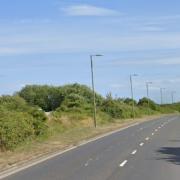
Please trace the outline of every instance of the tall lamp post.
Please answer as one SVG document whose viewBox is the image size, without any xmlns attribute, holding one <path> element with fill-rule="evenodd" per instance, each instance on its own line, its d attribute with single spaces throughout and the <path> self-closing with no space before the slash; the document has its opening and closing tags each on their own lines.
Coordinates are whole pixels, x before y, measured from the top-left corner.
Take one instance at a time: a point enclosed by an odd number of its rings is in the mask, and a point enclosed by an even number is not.
<svg viewBox="0 0 180 180">
<path fill-rule="evenodd" d="M 161 100 L 161 106 L 163 103 L 163 90 L 165 90 L 165 88 L 160 88 L 160 92 Z"/>
<path fill-rule="evenodd" d="M 135 119 L 135 110 L 134 106 L 135 106 L 134 102 L 134 98 L 133 87 L 132 77 L 135 77 L 139 75 L 136 74 L 131 74 L 130 77 L 131 93 L 132 103 L 132 107 L 133 119 Z"/>
<path fill-rule="evenodd" d="M 153 83 L 151 82 L 146 82 L 147 95 L 148 105 L 148 112 L 150 116 L 150 108 L 149 95 L 149 85 Z"/>
<path fill-rule="evenodd" d="M 174 103 L 174 95 L 176 92 L 177 91 L 173 91 L 171 92 L 172 104 Z"/>
<path fill-rule="evenodd" d="M 94 55 L 90 55 L 91 67 L 91 75 L 92 83 L 93 97 L 93 113 L 94 127 L 96 128 L 97 127 L 96 114 L 96 98 L 95 94 L 94 79 L 94 74 L 93 61 L 93 57 L 99 57 L 104 55 L 96 54 Z"/>
</svg>

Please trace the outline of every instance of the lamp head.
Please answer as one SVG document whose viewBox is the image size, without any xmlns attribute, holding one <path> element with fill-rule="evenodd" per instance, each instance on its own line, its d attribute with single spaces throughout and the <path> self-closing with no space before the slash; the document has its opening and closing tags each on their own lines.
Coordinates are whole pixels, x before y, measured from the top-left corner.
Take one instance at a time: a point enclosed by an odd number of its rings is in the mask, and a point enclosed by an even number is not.
<svg viewBox="0 0 180 180">
<path fill-rule="evenodd" d="M 97 54 L 93 56 L 100 57 L 104 55 L 101 54 Z"/>
</svg>

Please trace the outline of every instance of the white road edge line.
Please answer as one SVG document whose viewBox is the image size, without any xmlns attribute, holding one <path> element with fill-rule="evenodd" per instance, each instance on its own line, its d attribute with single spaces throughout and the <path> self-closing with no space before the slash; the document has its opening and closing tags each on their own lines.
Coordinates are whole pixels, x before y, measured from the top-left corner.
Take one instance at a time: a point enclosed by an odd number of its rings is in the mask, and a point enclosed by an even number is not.
<svg viewBox="0 0 180 180">
<path fill-rule="evenodd" d="M 135 150 L 130 154 L 135 155 L 137 152 L 137 150 Z"/>
<path fill-rule="evenodd" d="M 118 166 L 123 167 L 127 164 L 127 162 L 129 161 L 125 160 Z"/>
<path fill-rule="evenodd" d="M 139 122 L 132 124 L 126 127 L 113 131 L 97 137 L 84 142 L 79 144 L 80 145 L 70 147 L 70 148 L 63 151 L 59 151 L 45 157 L 40 157 L 39 160 L 33 161 L 28 164 L 23 164 L 18 167 L 14 167 L 9 169 L 5 171 L 0 173 L 0 179 L 1 179 L 5 178 L 9 176 L 17 173 L 24 170 L 36 165 L 53 158 L 57 156 L 61 155 L 65 153 L 75 149 L 79 147 L 95 141 L 110 135 L 114 134 L 118 132 L 120 132 L 134 126 L 144 123 L 144 122 Z M 165 121 L 164 126 L 168 123 L 166 122 Z"/>
<path fill-rule="evenodd" d="M 14 167 L 3 172 L 0 172 L 0 179 L 2 179 L 12 175 L 29 168 L 36 165 L 53 158 L 57 156 L 62 155 L 65 153 L 75 149 L 79 147 L 95 141 L 108 136 L 114 134 L 118 132 L 120 132 L 134 126 L 141 124 L 142 123 L 137 122 L 137 123 L 132 124 L 128 126 L 111 132 L 109 132 L 105 134 L 89 140 L 81 143 L 79 145 L 70 147 L 70 148 L 63 151 L 59 151 L 45 157 L 41 157 L 37 160 L 33 161 L 28 164 L 22 164 L 22 165 L 18 167 Z"/>
</svg>

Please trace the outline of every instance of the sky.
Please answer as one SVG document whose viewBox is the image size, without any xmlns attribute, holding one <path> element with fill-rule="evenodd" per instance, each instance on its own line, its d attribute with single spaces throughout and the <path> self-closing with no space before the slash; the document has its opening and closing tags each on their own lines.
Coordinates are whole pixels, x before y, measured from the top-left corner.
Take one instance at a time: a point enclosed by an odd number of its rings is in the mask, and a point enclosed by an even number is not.
<svg viewBox="0 0 180 180">
<path fill-rule="evenodd" d="M 18 91 L 26 85 L 33 84 L 45 84 L 58 86 L 70 83 L 79 83 L 91 86 L 90 57 L 91 54 L 102 54 L 103 57 L 93 57 L 95 76 L 95 85 L 96 91 L 104 96 L 110 91 L 114 97 L 130 97 L 130 87 L 129 76 L 134 73 L 139 75 L 133 78 L 133 85 L 134 95 L 136 99 L 146 96 L 146 82 L 153 82 L 150 86 L 150 98 L 157 102 L 160 102 L 160 88 L 166 88 L 163 92 L 163 100 L 166 104 L 171 102 L 171 91 L 176 91 L 175 100 L 180 102 L 180 1 L 176 0 L 152 0 L 150 1 L 140 0 L 77 0 L 0 0 L 0 95 L 11 94 Z"/>
</svg>

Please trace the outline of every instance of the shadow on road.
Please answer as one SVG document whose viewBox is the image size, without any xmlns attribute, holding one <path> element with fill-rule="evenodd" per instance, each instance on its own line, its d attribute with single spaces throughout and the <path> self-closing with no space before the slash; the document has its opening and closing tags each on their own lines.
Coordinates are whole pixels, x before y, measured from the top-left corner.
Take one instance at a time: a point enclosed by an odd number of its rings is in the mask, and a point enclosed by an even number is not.
<svg viewBox="0 0 180 180">
<path fill-rule="evenodd" d="M 174 164 L 179 165 L 180 165 L 180 148 L 178 147 L 164 147 L 162 148 L 157 151 L 157 152 L 162 156 L 157 159 L 159 160 L 165 160 Z"/>
</svg>

